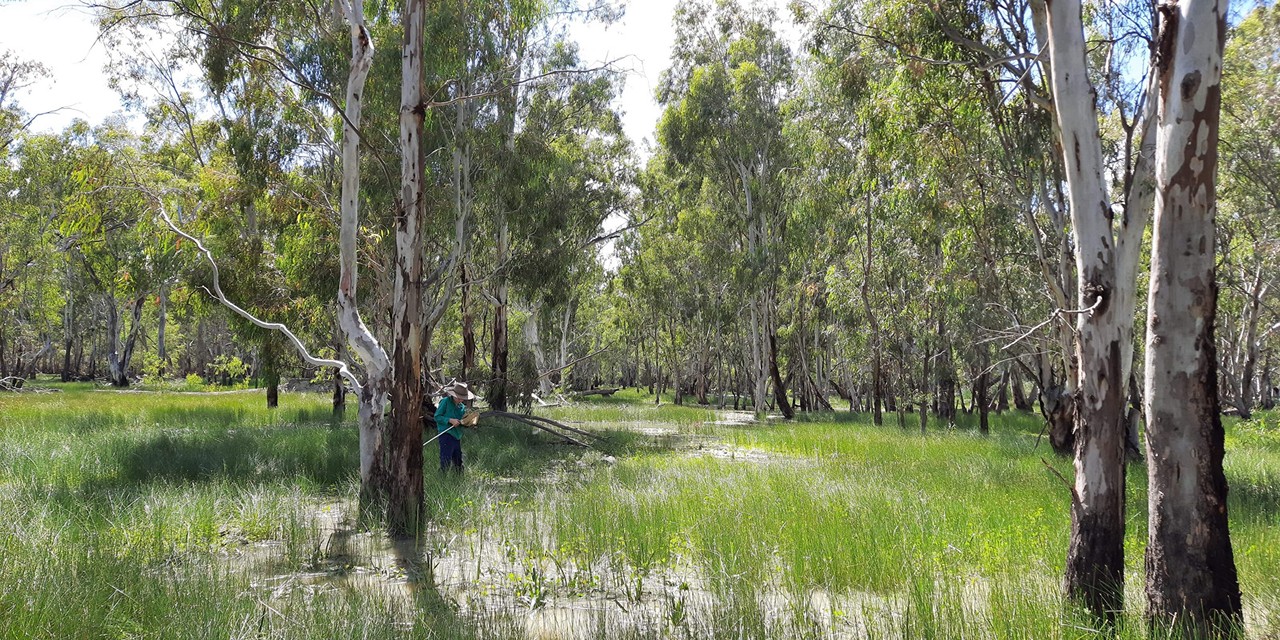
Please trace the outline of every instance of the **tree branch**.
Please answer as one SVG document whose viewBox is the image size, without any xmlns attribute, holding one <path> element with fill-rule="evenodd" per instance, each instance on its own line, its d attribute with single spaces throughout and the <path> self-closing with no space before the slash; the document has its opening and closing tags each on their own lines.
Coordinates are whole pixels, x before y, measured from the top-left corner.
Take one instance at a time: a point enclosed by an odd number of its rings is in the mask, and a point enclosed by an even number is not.
<svg viewBox="0 0 1280 640">
<path fill-rule="evenodd" d="M 175 224 L 166 211 L 163 204 L 159 203 L 159 215 L 174 233 L 192 242 L 205 257 L 210 265 L 213 273 L 211 293 L 226 307 L 255 325 L 265 329 L 278 331 L 283 334 L 290 340 L 301 357 L 311 365 L 333 367 L 350 383 L 354 392 L 358 395 L 362 390 L 362 385 L 346 363 L 337 360 L 320 358 L 312 355 L 297 336 L 284 324 L 262 320 L 230 301 L 221 290 L 219 280 L 219 269 L 212 253 L 199 239 L 184 231 Z"/>
</svg>

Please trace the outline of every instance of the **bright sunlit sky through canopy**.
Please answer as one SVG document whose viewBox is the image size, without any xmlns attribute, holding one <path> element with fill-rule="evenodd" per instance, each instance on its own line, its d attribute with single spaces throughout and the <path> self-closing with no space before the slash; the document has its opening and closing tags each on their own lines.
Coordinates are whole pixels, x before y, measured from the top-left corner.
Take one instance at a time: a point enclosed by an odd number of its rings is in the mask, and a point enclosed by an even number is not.
<svg viewBox="0 0 1280 640">
<path fill-rule="evenodd" d="M 34 128 L 41 130 L 60 129 L 77 117 L 95 124 L 122 108 L 117 94 L 108 86 L 102 69 L 107 57 L 102 45 L 96 45 L 97 29 L 90 12 L 66 0 L 34 0 L 14 2 L 0 1 L 0 49 L 11 49 L 21 58 L 39 61 L 51 70 L 51 78 L 36 85 L 18 99 L 25 110 L 32 114 L 63 109 L 38 119 Z M 627 3 L 624 18 L 606 28 L 598 23 L 574 25 L 569 35 L 580 44 L 583 63 L 590 68 L 612 60 L 616 67 L 627 72 L 625 89 L 620 102 L 626 130 L 642 155 L 646 156 L 644 139 L 652 141 L 654 128 L 661 112 L 653 94 L 661 73 L 668 67 L 673 39 L 672 16 L 678 0 L 634 0 Z M 769 0 L 762 4 L 776 6 L 780 32 L 794 32 L 784 0 Z"/>
</svg>

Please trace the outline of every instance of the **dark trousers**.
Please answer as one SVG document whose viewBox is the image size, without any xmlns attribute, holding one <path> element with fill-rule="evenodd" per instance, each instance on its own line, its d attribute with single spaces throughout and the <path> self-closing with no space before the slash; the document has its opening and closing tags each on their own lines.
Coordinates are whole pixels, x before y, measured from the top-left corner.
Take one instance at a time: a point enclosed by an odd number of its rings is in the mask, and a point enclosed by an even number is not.
<svg viewBox="0 0 1280 640">
<path fill-rule="evenodd" d="M 460 440 L 451 434 L 446 432 L 438 438 L 440 454 L 440 467 L 442 472 L 453 470 L 460 472 L 463 470 L 462 450 L 461 449 Z"/>
</svg>

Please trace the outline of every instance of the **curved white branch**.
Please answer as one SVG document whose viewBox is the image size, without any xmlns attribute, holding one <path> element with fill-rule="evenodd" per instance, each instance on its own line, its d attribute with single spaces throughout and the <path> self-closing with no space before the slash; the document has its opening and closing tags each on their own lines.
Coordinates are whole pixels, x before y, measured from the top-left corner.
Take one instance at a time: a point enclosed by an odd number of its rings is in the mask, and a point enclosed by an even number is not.
<svg viewBox="0 0 1280 640">
<path fill-rule="evenodd" d="M 333 367 L 350 383 L 354 392 L 358 395 L 362 390 L 361 383 L 345 362 L 313 356 L 294 333 L 284 324 L 261 320 L 229 300 L 220 288 L 218 266 L 211 251 L 197 238 L 179 228 L 171 219 L 161 203 L 159 210 L 159 214 L 171 230 L 178 235 L 192 242 L 204 255 L 212 269 L 213 273 L 211 293 L 226 307 L 255 325 L 265 329 L 277 331 L 283 334 L 290 340 L 301 357 L 311 365 Z"/>
</svg>

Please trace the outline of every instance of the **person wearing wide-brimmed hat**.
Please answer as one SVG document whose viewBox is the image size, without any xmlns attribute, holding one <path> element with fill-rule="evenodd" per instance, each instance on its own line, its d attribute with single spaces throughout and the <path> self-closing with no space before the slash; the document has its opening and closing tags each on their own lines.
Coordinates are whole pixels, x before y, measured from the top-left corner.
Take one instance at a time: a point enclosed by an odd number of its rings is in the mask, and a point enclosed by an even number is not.
<svg viewBox="0 0 1280 640">
<path fill-rule="evenodd" d="M 476 398 L 465 383 L 455 381 L 441 389 L 442 397 L 435 413 L 435 420 L 437 425 L 441 468 L 442 472 L 453 470 L 461 472 L 463 468 L 462 453 L 460 444 L 462 420 L 470 402 Z"/>
</svg>

